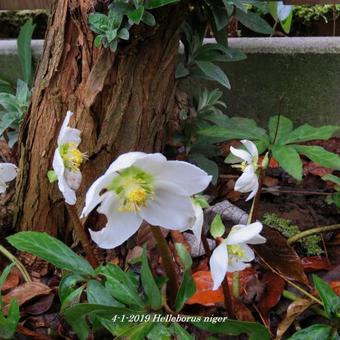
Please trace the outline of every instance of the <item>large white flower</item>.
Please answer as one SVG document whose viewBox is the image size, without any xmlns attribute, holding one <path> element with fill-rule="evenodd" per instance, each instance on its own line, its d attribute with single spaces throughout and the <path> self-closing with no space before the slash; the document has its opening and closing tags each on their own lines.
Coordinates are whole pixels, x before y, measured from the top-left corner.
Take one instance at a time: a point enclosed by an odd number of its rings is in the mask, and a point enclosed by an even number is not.
<svg viewBox="0 0 340 340">
<path fill-rule="evenodd" d="M 235 183 L 235 191 L 245 193 L 250 192 L 250 194 L 245 201 L 247 201 L 254 197 L 258 191 L 259 185 L 258 176 L 256 172 L 258 167 L 258 151 L 256 145 L 252 142 L 248 140 L 241 140 L 241 143 L 245 146 L 246 150 L 237 149 L 233 147 L 230 148 L 231 153 L 244 161 L 241 164 L 233 167 L 240 167 L 243 173 Z"/>
<path fill-rule="evenodd" d="M 0 163 L 0 193 L 4 193 L 6 191 L 7 187 L 6 181 L 7 182 L 11 181 L 16 178 L 17 172 L 17 168 L 14 164 L 10 163 Z"/>
<path fill-rule="evenodd" d="M 159 226 L 175 230 L 181 230 L 190 226 L 194 217 L 194 209 L 191 200 L 191 196 L 205 189 L 211 180 L 211 176 L 196 166 L 182 161 L 168 161 L 161 153 L 149 154 L 141 152 L 129 152 L 118 157 L 110 166 L 106 173 L 95 181 L 89 189 L 86 195 L 85 206 L 82 213 L 82 217 L 86 216 L 99 204 L 98 212 L 107 216 L 107 225 L 100 231 L 90 231 L 92 239 L 97 243 L 99 247 L 109 249 L 119 246 L 137 231 L 143 220 L 147 221 L 150 225 Z"/>
<path fill-rule="evenodd" d="M 235 225 L 231 230 L 227 238 L 220 243 L 214 250 L 210 259 L 210 268 L 213 281 L 213 290 L 216 290 L 221 284 L 227 272 L 231 272 L 240 271 L 248 267 L 247 263 L 253 260 L 255 257 L 253 250 L 246 244 L 261 244 L 266 242 L 266 239 L 259 234 L 263 227 L 259 221 L 248 225 Z"/>
<path fill-rule="evenodd" d="M 58 145 L 55 151 L 53 161 L 53 168 L 58 181 L 58 186 L 68 204 L 73 205 L 76 203 L 76 196 L 75 192 L 79 187 L 81 182 L 82 176 L 79 169 L 86 156 L 77 149 L 81 141 L 80 134 L 82 133 L 77 129 L 68 127 L 70 119 L 73 114 L 72 112 L 68 111 L 65 118 L 60 131 L 57 142 Z"/>
<path fill-rule="evenodd" d="M 204 219 L 204 215 L 203 210 L 200 204 L 193 199 L 192 202 L 193 209 L 194 213 L 194 215 L 188 228 L 187 225 L 182 231 L 191 230 L 199 243 L 201 242 L 201 237 Z"/>
</svg>

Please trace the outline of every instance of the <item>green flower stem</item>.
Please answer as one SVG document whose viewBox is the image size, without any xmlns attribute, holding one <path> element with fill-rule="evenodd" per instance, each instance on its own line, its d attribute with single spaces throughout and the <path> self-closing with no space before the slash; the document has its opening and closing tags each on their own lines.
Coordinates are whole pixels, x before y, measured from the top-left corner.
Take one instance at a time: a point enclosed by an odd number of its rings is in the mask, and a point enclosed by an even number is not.
<svg viewBox="0 0 340 340">
<path fill-rule="evenodd" d="M 232 296 L 230 292 L 229 285 L 228 281 L 227 274 L 226 274 L 222 284 L 223 291 L 224 297 L 224 301 L 228 316 L 228 318 L 235 319 L 235 317 L 233 309 Z"/>
<path fill-rule="evenodd" d="M 32 281 L 29 274 L 23 264 L 12 254 L 4 247 L 1 244 L 0 246 L 0 252 L 12 262 L 13 262 L 21 273 L 23 277 L 26 282 L 30 282 Z"/>
<path fill-rule="evenodd" d="M 236 271 L 238 272 L 233 272 L 232 283 L 232 291 L 233 295 L 235 298 L 239 298 L 240 296 L 240 272 Z"/>
<path fill-rule="evenodd" d="M 82 223 L 80 219 L 79 218 L 78 213 L 75 206 L 67 204 L 66 203 L 67 210 L 72 221 L 75 233 L 77 238 L 80 242 L 86 254 L 87 259 L 91 265 L 95 268 L 99 265 L 97 260 L 94 254 L 92 246 L 88 236 L 85 231 Z"/>
<path fill-rule="evenodd" d="M 172 307 L 176 299 L 177 294 L 178 290 L 178 284 L 177 275 L 175 267 L 173 258 L 170 251 L 168 244 L 159 226 L 150 226 L 150 229 L 157 243 L 160 254 L 162 258 L 163 263 L 166 274 L 169 279 L 168 290 L 170 300 Z"/>
<path fill-rule="evenodd" d="M 203 246 L 204 249 L 206 254 L 210 259 L 211 253 L 210 247 L 206 236 L 203 231 L 201 234 L 201 239 Z"/>
<path fill-rule="evenodd" d="M 295 301 L 302 298 L 299 296 L 287 290 L 284 290 L 282 294 L 282 296 L 292 301 Z M 311 308 L 310 309 L 314 311 L 317 314 L 328 319 L 328 317 L 325 311 L 319 307 L 317 306 L 311 306 Z"/>
<path fill-rule="evenodd" d="M 295 235 L 291 237 L 287 240 L 287 242 L 289 245 L 297 241 L 302 238 L 312 235 L 340 229 L 340 224 L 336 224 L 334 225 L 324 226 L 312 228 L 313 229 L 306 230 Z"/>
</svg>

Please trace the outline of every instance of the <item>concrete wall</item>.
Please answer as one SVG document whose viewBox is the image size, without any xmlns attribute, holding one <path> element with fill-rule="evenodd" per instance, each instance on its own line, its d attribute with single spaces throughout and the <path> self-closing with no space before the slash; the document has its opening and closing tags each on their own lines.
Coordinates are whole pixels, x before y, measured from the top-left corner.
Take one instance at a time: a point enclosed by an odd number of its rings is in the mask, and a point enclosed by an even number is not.
<svg viewBox="0 0 340 340">
<path fill-rule="evenodd" d="M 284 94 L 281 109 L 281 113 L 290 117 L 297 123 L 308 122 L 315 125 L 330 124 L 340 124 L 340 37 L 330 37 L 310 38 L 230 38 L 230 46 L 239 49 L 248 55 L 246 60 L 221 65 L 229 77 L 232 87 L 230 91 L 222 88 L 227 106 L 226 114 L 236 116 L 253 117 L 264 126 L 267 122 L 269 117 L 280 112 L 279 97 Z M 20 69 L 16 52 L 16 44 L 15 40 L 0 41 L 0 77 L 13 81 L 20 76 Z M 193 80 L 184 82 L 184 87 L 190 90 L 197 87 L 197 82 L 207 87 L 216 87 L 215 82 Z M 33 41 L 32 46 L 36 56 L 41 55 L 43 41 Z"/>
</svg>

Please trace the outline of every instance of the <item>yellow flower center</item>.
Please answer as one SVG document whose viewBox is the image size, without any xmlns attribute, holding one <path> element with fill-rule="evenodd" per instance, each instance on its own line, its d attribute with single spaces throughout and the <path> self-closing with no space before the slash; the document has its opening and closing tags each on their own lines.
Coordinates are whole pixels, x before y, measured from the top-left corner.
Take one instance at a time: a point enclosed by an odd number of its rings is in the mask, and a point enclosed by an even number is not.
<svg viewBox="0 0 340 340">
<path fill-rule="evenodd" d="M 234 256 L 238 257 L 240 258 L 245 256 L 245 253 L 241 246 L 237 245 L 229 245 L 227 246 L 228 250 L 228 254 Z"/>
<path fill-rule="evenodd" d="M 117 195 L 120 203 L 118 211 L 123 212 L 136 212 L 147 206 L 147 201 L 153 198 L 154 193 L 153 186 L 153 179 L 151 175 L 136 167 L 130 167 L 130 168 L 122 170 L 116 178 L 113 181 L 107 189 L 114 191 Z"/>
<path fill-rule="evenodd" d="M 59 146 L 60 153 L 62 158 L 63 159 L 65 168 L 73 172 L 75 172 L 79 171 L 80 166 L 86 158 L 85 154 L 79 151 L 75 143 L 67 143 Z"/>
</svg>

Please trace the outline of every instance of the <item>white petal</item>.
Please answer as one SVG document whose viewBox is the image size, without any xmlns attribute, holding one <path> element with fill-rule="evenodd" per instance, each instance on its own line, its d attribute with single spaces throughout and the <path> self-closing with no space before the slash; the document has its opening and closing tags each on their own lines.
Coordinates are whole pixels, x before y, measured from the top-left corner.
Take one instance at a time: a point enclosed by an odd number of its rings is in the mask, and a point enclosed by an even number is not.
<svg viewBox="0 0 340 340">
<path fill-rule="evenodd" d="M 248 165 L 250 166 L 247 166 L 242 174 L 238 179 L 235 184 L 234 191 L 238 191 L 243 193 L 252 191 L 256 188 L 258 188 L 258 178 L 252 165 Z"/>
<path fill-rule="evenodd" d="M 266 238 L 260 235 L 255 235 L 255 236 L 246 242 L 249 244 L 262 244 L 266 242 Z"/>
<path fill-rule="evenodd" d="M 248 163 L 252 163 L 252 158 L 251 154 L 246 151 L 241 149 L 237 149 L 231 146 L 230 148 L 230 152 L 237 157 L 247 162 Z"/>
<path fill-rule="evenodd" d="M 17 166 L 11 163 L 0 163 L 0 180 L 4 182 L 8 182 L 14 180 L 17 174 Z"/>
<path fill-rule="evenodd" d="M 106 173 L 100 177 L 91 185 L 86 194 L 85 202 L 85 206 L 81 214 L 81 217 L 85 217 L 89 215 L 89 214 L 98 204 L 102 202 L 103 196 L 104 195 L 100 195 L 100 194 L 104 188 L 105 189 L 108 185 L 112 183 L 113 178 L 117 176 L 117 174 L 115 173 Z M 114 195 L 114 193 L 111 194 Z"/>
<path fill-rule="evenodd" d="M 256 146 L 252 141 L 248 140 L 241 140 L 241 142 L 246 148 L 252 156 L 253 159 L 257 160 L 258 158 L 258 151 Z"/>
<path fill-rule="evenodd" d="M 57 140 L 58 145 L 69 143 L 75 143 L 77 147 L 79 145 L 81 141 L 80 134 L 81 134 L 80 130 L 73 128 L 68 127 L 69 122 L 71 117 L 74 114 L 70 111 L 67 111 L 67 113 L 63 123 L 58 137 L 58 142 Z"/>
<path fill-rule="evenodd" d="M 189 197 L 177 195 L 161 187 L 155 188 L 154 199 L 147 202 L 146 207 L 142 208 L 141 215 L 146 221 L 152 225 L 159 226 L 174 230 L 179 230 L 189 227 L 194 217 L 194 213 L 191 198 Z"/>
<path fill-rule="evenodd" d="M 224 242 L 215 248 L 210 258 L 210 269 L 213 281 L 213 290 L 217 290 L 223 281 L 228 270 L 228 253 L 226 244 Z"/>
<path fill-rule="evenodd" d="M 243 262 L 236 257 L 233 256 L 230 260 L 229 258 L 229 263 L 228 272 L 232 272 L 241 271 L 250 266 L 249 264 Z"/>
<path fill-rule="evenodd" d="M 72 190 L 77 190 L 81 184 L 82 176 L 81 172 L 79 170 L 77 171 L 76 172 L 65 169 L 64 176 L 66 181 L 70 188 L 74 189 Z"/>
<path fill-rule="evenodd" d="M 259 188 L 259 184 L 257 176 L 256 179 L 257 180 L 253 179 L 253 185 L 251 193 L 249 194 L 245 201 L 249 201 L 251 199 L 256 195 Z"/>
<path fill-rule="evenodd" d="M 63 195 L 65 200 L 67 204 L 72 205 L 76 204 L 76 196 L 74 190 L 72 190 L 67 183 L 64 176 L 65 172 L 64 162 L 63 161 L 58 149 L 56 149 L 53 160 L 53 168 L 55 172 L 58 179 L 58 185 L 59 189 Z"/>
<path fill-rule="evenodd" d="M 209 184 L 213 176 L 210 176 L 204 171 L 198 167 L 192 164 L 186 162 L 180 161 L 167 161 L 163 168 L 161 173 L 155 179 L 155 183 L 162 183 L 162 185 L 170 187 L 173 186 L 173 190 L 175 190 L 177 194 L 182 195 L 186 195 L 190 196 L 200 192 L 204 190 Z"/>
<path fill-rule="evenodd" d="M 145 156 L 140 158 L 135 161 L 133 165 L 137 167 L 154 176 L 158 176 L 160 173 L 164 171 L 164 169 L 168 163 L 166 157 L 159 153 L 154 153 L 152 154 L 145 154 Z"/>
<path fill-rule="evenodd" d="M 240 244 L 239 246 L 241 247 L 244 253 L 244 255 L 239 258 L 241 261 L 246 262 L 250 262 L 254 260 L 255 259 L 255 255 L 253 250 L 246 244 Z"/>
<path fill-rule="evenodd" d="M 202 230 L 204 219 L 204 215 L 202 207 L 199 204 L 195 203 L 193 205 L 195 216 L 195 221 L 193 225 L 190 229 L 191 229 L 194 235 L 199 243 L 201 242 L 201 238 Z"/>
<path fill-rule="evenodd" d="M 143 152 L 129 152 L 119 156 L 116 160 L 112 162 L 106 173 L 110 173 L 125 169 L 133 165 L 135 161 L 146 156 L 147 154 Z"/>
<path fill-rule="evenodd" d="M 138 229 L 142 222 L 142 218 L 138 214 L 134 213 L 124 212 L 119 212 L 118 209 L 119 204 L 114 195 L 110 195 L 107 192 L 103 201 L 101 205 L 97 211 L 106 215 L 108 221 L 106 226 L 99 231 L 95 231 L 89 230 L 91 237 L 96 244 L 101 248 L 107 249 L 111 249 L 116 247 L 120 245 L 133 235 Z"/>
<path fill-rule="evenodd" d="M 248 225 L 237 225 L 233 226 L 226 240 L 226 243 L 231 245 L 234 244 L 238 244 L 247 242 L 260 233 L 263 227 L 261 223 L 260 222 L 256 222 Z"/>
</svg>

